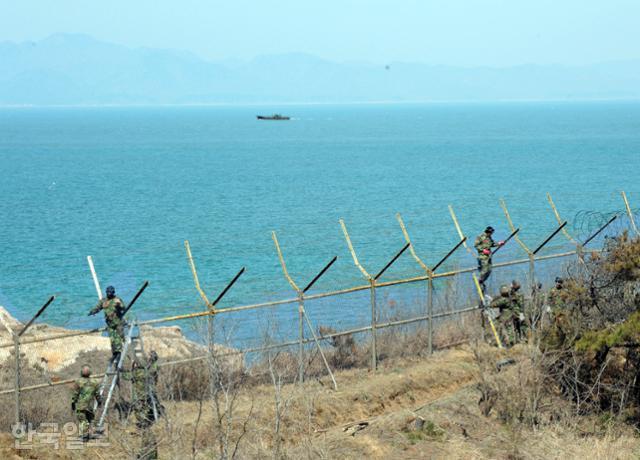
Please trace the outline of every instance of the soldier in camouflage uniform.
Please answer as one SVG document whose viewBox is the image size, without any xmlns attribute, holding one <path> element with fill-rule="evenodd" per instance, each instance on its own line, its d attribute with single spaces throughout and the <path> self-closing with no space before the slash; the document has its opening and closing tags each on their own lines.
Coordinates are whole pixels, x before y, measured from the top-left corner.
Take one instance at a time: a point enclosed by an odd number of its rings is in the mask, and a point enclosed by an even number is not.
<svg viewBox="0 0 640 460">
<path fill-rule="evenodd" d="M 510 346 L 516 343 L 517 332 L 515 320 L 517 313 L 515 312 L 513 302 L 510 297 L 510 288 L 503 284 L 500 289 L 500 296 L 493 300 L 490 304 L 490 308 L 498 308 L 499 310 L 498 320 L 500 324 L 500 335 L 502 336 L 503 344 L 506 346 Z"/>
<path fill-rule="evenodd" d="M 516 327 L 517 337 L 520 342 L 527 338 L 527 334 L 529 327 L 525 315 L 525 303 L 524 296 L 520 291 L 521 285 L 517 280 L 513 280 L 510 287 L 509 297 L 512 303 L 515 315 L 516 315 L 515 321 Z"/>
<path fill-rule="evenodd" d="M 559 277 L 555 277 L 555 284 L 554 288 L 550 289 L 547 298 L 547 304 L 551 313 L 553 317 L 560 312 L 564 307 L 565 302 L 563 296 L 563 287 L 564 280 Z"/>
<path fill-rule="evenodd" d="M 156 422 L 156 414 L 160 416 L 162 409 L 157 396 L 157 386 L 159 371 L 157 360 L 158 356 L 155 351 L 151 351 L 147 361 L 135 359 L 129 371 L 122 374 L 124 378 L 131 381 L 133 394 L 133 408 L 136 418 L 136 426 L 141 432 L 141 450 L 137 458 L 146 460 L 157 459 L 157 441 L 151 427 Z"/>
<path fill-rule="evenodd" d="M 112 352 L 112 360 L 116 363 L 122 350 L 124 339 L 124 327 L 125 323 L 124 316 L 125 305 L 121 299 L 115 295 L 115 288 L 109 285 L 106 289 L 106 298 L 100 300 L 96 306 L 89 312 L 89 316 L 95 315 L 102 310 L 104 311 L 108 334 L 110 339 Z"/>
<path fill-rule="evenodd" d="M 90 432 L 91 424 L 95 417 L 94 408 L 94 401 L 100 404 L 102 400 L 99 390 L 100 383 L 96 380 L 91 378 L 91 371 L 89 366 L 83 366 L 81 373 L 81 378 L 75 381 L 72 397 L 72 409 L 75 413 L 78 421 L 79 429 L 79 435 L 86 439 L 90 436 Z"/>
<path fill-rule="evenodd" d="M 555 286 L 549 290 L 546 300 L 546 312 L 549 316 L 550 320 L 550 324 L 544 328 L 543 338 L 546 346 L 552 348 L 558 348 L 564 346 L 566 338 L 573 336 L 570 314 L 566 307 L 566 302 L 564 285 L 564 280 L 558 276 L 555 280 Z"/>
<path fill-rule="evenodd" d="M 479 275 L 479 281 L 484 293 L 486 289 L 485 282 L 491 274 L 492 266 L 492 258 L 491 260 L 492 253 L 491 248 L 504 245 L 504 241 L 495 242 L 492 237 L 494 231 L 493 227 L 488 226 L 483 233 L 476 237 L 474 244 L 474 246 L 477 251 L 478 255 L 477 255 Z"/>
</svg>

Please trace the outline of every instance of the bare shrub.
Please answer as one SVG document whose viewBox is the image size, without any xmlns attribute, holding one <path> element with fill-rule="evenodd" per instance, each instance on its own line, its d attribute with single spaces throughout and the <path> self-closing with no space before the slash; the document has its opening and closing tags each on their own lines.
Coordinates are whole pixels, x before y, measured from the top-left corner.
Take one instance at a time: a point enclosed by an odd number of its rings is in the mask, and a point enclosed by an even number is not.
<svg viewBox="0 0 640 460">
<path fill-rule="evenodd" d="M 541 320 L 530 333 L 527 345 L 519 345 L 508 351 L 509 356 L 516 359 L 511 367 L 502 367 L 494 349 L 478 345 L 474 350 L 479 370 L 480 408 L 485 415 L 494 414 L 506 424 L 533 427 L 552 421 L 569 420 L 574 416 L 604 412 L 630 420 L 640 420 L 640 352 L 640 313 L 638 309 L 640 274 L 640 240 L 624 234 L 616 239 L 610 239 L 601 254 L 594 254 L 569 267 L 568 277 L 559 293 L 553 311 L 549 312 L 543 293 L 537 293 L 526 305 L 527 312 L 539 308 Z"/>
<path fill-rule="evenodd" d="M 551 420 L 548 411 L 553 396 L 549 389 L 550 379 L 545 370 L 547 357 L 534 347 L 521 347 L 518 351 L 517 359 L 500 358 L 496 359 L 495 349 L 476 343 L 473 349 L 479 371 L 479 380 L 478 389 L 480 393 L 479 405 L 482 415 L 489 416 L 492 412 L 504 423 L 511 425 L 521 425 L 529 427 L 534 427 Z"/>
<path fill-rule="evenodd" d="M 329 364 L 336 369 L 347 369 L 356 366 L 358 362 L 357 358 L 359 354 L 355 339 L 351 333 L 347 335 L 334 336 L 330 338 L 330 343 L 333 348 L 333 351 L 328 358 Z M 321 336 L 328 336 L 336 333 L 336 330 L 327 326 L 320 326 L 318 330 Z"/>
<path fill-rule="evenodd" d="M 73 420 L 73 415 L 70 407 L 71 401 L 68 387 L 59 387 L 44 388 L 21 393 L 21 421 L 36 427 L 42 423 L 55 422 L 65 422 Z M 38 365 L 30 365 L 26 359 L 20 359 L 20 387 L 42 384 L 50 380 L 44 368 Z M 12 350 L 10 357 L 0 368 L 0 388 L 13 388 L 15 381 L 15 364 L 14 351 Z M 9 394 L 6 399 L 9 404 L 4 406 L 7 410 L 0 411 L 0 430 L 11 431 L 11 425 L 15 423 L 15 411 L 9 409 L 13 407 L 13 394 Z"/>
<path fill-rule="evenodd" d="M 203 396 L 203 391 L 206 391 L 210 385 L 210 373 L 205 364 L 205 359 L 198 361 L 194 361 L 164 366 L 160 375 L 158 386 L 159 386 L 158 392 L 163 400 L 185 401 L 200 400 Z"/>
<path fill-rule="evenodd" d="M 196 458 L 200 449 L 208 444 L 200 439 L 205 404 L 212 408 L 212 418 L 206 438 L 214 437 L 220 459 L 233 459 L 238 457 L 240 445 L 247 432 L 247 427 L 252 415 L 252 405 L 248 413 L 241 414 L 237 413 L 241 390 L 247 379 L 247 374 L 243 366 L 238 364 L 238 355 L 229 355 L 230 347 L 219 346 L 219 344 L 229 344 L 232 331 L 228 330 L 225 323 L 219 321 L 214 329 L 212 323 L 213 319 L 208 319 L 201 329 L 207 344 L 207 356 L 203 363 L 207 374 L 206 381 L 208 385 L 197 392 L 197 415 L 193 430 L 193 439 L 191 447 L 192 458 Z"/>
<path fill-rule="evenodd" d="M 573 402 L 577 412 L 584 413 L 593 410 L 606 411 L 635 419 L 640 417 L 640 387 L 637 383 L 640 375 L 640 314 L 637 310 L 640 305 L 640 239 L 631 237 L 625 233 L 616 238 L 610 238 L 600 254 L 595 253 L 569 269 L 569 277 L 561 296 L 563 308 L 553 315 L 552 322 L 542 338 L 542 347 L 557 354 L 558 358 L 548 369 L 567 398 Z"/>
</svg>

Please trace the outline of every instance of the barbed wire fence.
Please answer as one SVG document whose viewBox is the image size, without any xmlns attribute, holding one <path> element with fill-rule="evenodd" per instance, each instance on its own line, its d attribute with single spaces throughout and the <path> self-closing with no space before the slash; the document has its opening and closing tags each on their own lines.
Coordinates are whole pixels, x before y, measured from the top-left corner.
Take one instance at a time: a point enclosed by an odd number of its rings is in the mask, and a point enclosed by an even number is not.
<svg viewBox="0 0 640 460">
<path fill-rule="evenodd" d="M 474 245 L 459 222 L 453 207 L 448 207 L 457 241 L 449 251 L 427 260 L 412 243 L 409 230 L 399 213 L 396 217 L 404 243 L 381 267 L 366 267 L 361 263 L 356 250 L 360 241 L 352 239 L 344 219 L 339 222 L 353 264 L 363 278 L 363 283 L 349 288 L 322 292 L 316 288 L 337 260 L 337 255 L 327 254 L 326 264 L 303 280 L 294 280 L 288 270 L 286 259 L 275 232 L 271 235 L 283 275 L 293 292 L 290 297 L 266 302 L 218 308 L 220 302 L 244 273 L 243 267 L 212 301 L 202 287 L 189 241 L 185 242 L 186 253 L 196 290 L 205 309 L 196 312 L 139 321 L 138 326 L 182 325 L 183 329 L 194 331 L 201 329 L 201 320 L 206 322 L 207 336 L 211 337 L 215 328 L 225 328 L 232 333 L 231 342 L 222 354 L 240 357 L 243 361 L 266 350 L 286 350 L 297 359 L 297 382 L 304 382 L 311 355 L 319 358 L 335 389 L 339 386 L 327 355 L 332 340 L 352 336 L 367 353 L 370 369 L 375 370 L 391 344 L 384 332 L 393 330 L 400 334 L 422 333 L 426 354 L 448 345 L 439 338 L 448 321 L 455 317 L 461 321 L 479 310 L 478 294 L 471 275 L 477 271 Z M 634 214 L 623 191 L 624 210 L 613 213 L 582 211 L 575 214 L 571 226 L 562 218 L 551 197 L 547 197 L 556 222 L 549 229 L 548 236 L 530 247 L 521 239 L 504 199 L 500 203 L 514 241 L 494 262 L 489 290 L 515 279 L 521 280 L 525 292 L 531 292 L 540 283 L 545 284 L 562 272 L 564 266 L 584 257 L 585 251 L 601 247 L 608 237 L 628 231 L 638 235 Z M 27 324 L 11 324 L 0 317 L 1 327 L 8 331 L 11 340 L 0 343 L 0 361 L 5 369 L 12 369 L 11 378 L 0 379 L 0 401 L 13 396 L 15 424 L 23 423 L 22 398 L 25 394 L 72 383 L 75 379 L 61 379 L 48 370 L 54 365 L 58 368 L 72 365 L 80 351 L 109 349 L 109 338 L 102 336 L 106 328 L 72 331 L 37 323 L 38 318 L 56 300 L 51 296 Z M 419 275 L 387 280 L 390 268 L 402 257 L 409 258 Z M 190 356 L 163 360 L 161 367 L 205 361 L 207 347 L 185 350 Z M 277 339 L 265 346 L 263 331 L 266 326 L 277 332 Z M 89 263 L 98 296 L 102 291 L 90 257 Z"/>
</svg>

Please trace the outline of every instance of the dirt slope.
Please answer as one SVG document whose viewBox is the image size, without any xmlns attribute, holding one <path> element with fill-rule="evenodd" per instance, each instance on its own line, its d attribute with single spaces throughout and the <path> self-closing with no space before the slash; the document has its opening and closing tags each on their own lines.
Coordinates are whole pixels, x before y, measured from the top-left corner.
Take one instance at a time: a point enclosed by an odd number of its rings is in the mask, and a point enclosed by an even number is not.
<svg viewBox="0 0 640 460">
<path fill-rule="evenodd" d="M 384 363 L 376 373 L 361 369 L 336 372 L 339 390 L 333 391 L 329 378 L 308 382 L 303 386 L 284 385 L 281 396 L 286 403 L 280 433 L 282 458 L 397 459 L 444 458 L 496 458 L 501 459 L 536 458 L 637 458 L 640 451 L 640 441 L 631 434 L 595 436 L 555 425 L 534 431 L 511 428 L 502 424 L 493 417 L 483 417 L 478 407 L 479 392 L 475 389 L 479 376 L 472 349 L 465 347 L 437 353 L 433 357 Z M 208 401 L 203 404 L 197 434 L 194 438 L 199 406 L 197 402 L 166 402 L 169 423 L 160 422 L 155 429 L 160 445 L 161 458 L 187 458 L 195 452 L 195 458 L 218 458 L 213 406 Z M 276 439 L 274 432 L 274 389 L 272 385 L 256 385 L 239 395 L 235 431 L 243 420 L 247 420 L 247 432 L 237 458 L 272 458 Z M 125 429 L 115 426 L 111 433 L 111 448 L 93 448 L 75 452 L 53 450 L 47 447 L 39 447 L 34 451 L 22 452 L 25 458 L 131 458 L 139 441 L 131 425 Z M 1 438 L 0 458 L 11 458 L 18 453 L 11 446 L 11 437 Z M 496 359 L 504 356 L 496 351 Z"/>
</svg>

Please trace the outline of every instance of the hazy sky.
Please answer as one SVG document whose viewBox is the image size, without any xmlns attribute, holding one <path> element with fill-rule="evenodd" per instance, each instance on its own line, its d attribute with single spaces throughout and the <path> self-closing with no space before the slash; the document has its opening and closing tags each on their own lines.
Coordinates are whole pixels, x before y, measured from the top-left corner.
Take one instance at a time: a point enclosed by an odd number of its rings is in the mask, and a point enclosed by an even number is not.
<svg viewBox="0 0 640 460">
<path fill-rule="evenodd" d="M 183 0 L 179 1 L 143 0 L 113 0 L 97 2 L 82 0 L 0 0 L 0 40 L 22 41 L 40 39 L 57 32 L 75 32 L 89 34 L 97 38 L 136 47 L 143 46 L 189 50 L 209 59 L 234 58 L 246 59 L 262 54 L 305 52 L 333 60 L 363 60 L 379 63 L 395 61 L 415 61 L 439 64 L 500 66 L 527 63 L 581 64 L 611 60 L 640 58 L 640 0 L 339 0 L 225 0 Z"/>
</svg>

